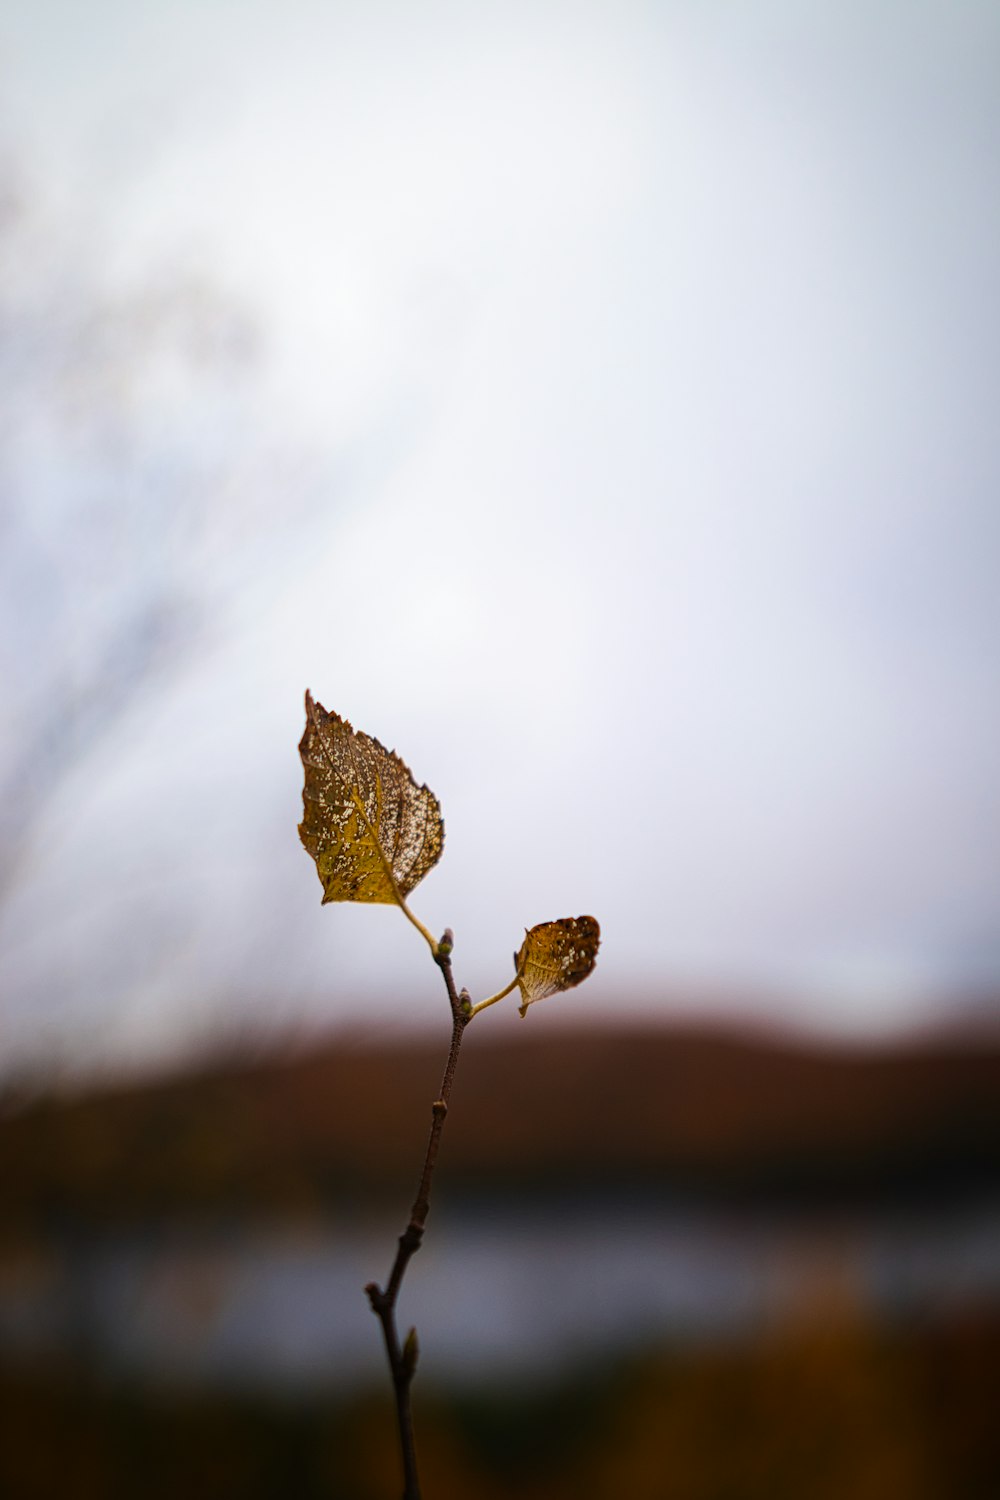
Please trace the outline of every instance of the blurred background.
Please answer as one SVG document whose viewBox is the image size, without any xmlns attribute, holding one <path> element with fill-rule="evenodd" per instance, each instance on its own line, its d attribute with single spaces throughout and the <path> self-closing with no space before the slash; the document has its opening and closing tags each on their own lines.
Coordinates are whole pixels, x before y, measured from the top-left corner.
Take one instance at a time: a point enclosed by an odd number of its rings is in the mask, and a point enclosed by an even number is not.
<svg viewBox="0 0 1000 1500">
<path fill-rule="evenodd" d="M 447 850 L 411 903 L 431 929 L 455 928 L 457 979 L 479 997 L 504 985 L 525 925 L 573 912 L 599 916 L 604 940 L 594 978 L 519 1020 L 514 1003 L 487 1012 L 468 1037 L 427 1245 L 409 1272 L 400 1316 L 419 1325 L 425 1357 L 417 1396 L 429 1491 L 437 1495 L 974 1497 L 1000 1488 L 987 1388 L 1000 1345 L 1000 751 L 997 392 L 1000 387 L 1000 11 L 983 3 L 519 4 L 126 1 L 10 0 L 0 15 L 0 923 L 0 1399 L 11 1416 L 0 1478 L 14 1496 L 171 1494 L 380 1496 L 396 1492 L 386 1377 L 361 1285 L 385 1271 L 412 1192 L 449 1028 L 440 980 L 411 927 L 386 908 L 327 907 L 298 837 L 303 689 L 400 752 L 443 803 Z"/>
</svg>

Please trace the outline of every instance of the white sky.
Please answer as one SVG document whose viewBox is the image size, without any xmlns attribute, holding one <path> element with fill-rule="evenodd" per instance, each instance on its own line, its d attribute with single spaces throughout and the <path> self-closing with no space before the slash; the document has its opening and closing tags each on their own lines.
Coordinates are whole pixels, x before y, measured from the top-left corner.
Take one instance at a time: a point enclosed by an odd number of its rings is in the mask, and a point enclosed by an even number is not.
<svg viewBox="0 0 1000 1500">
<path fill-rule="evenodd" d="M 531 1014 L 532 1025 L 643 1008 L 734 1006 L 843 1032 L 926 1020 L 936 995 L 1000 985 L 997 656 L 1000 339 L 1000 11 L 988 4 L 388 4 L 62 3 L 22 0 L 0 19 L 0 133 L 29 157 L 53 223 L 99 225 L 108 286 L 128 286 L 154 266 L 197 265 L 256 311 L 266 339 L 266 421 L 285 438 L 330 458 L 329 530 L 282 535 L 274 560 L 241 583 L 224 635 L 61 788 L 5 927 L 8 1056 L 99 1061 L 142 1056 L 249 1023 L 440 1021 L 439 981 L 410 928 L 390 910 L 319 909 L 319 883 L 297 840 L 302 689 L 396 748 L 441 797 L 449 836 L 443 861 L 412 900 L 428 925 L 456 929 L 458 978 L 478 994 L 499 986 L 525 924 L 591 910 L 605 930 L 599 973 L 585 988 Z"/>
</svg>

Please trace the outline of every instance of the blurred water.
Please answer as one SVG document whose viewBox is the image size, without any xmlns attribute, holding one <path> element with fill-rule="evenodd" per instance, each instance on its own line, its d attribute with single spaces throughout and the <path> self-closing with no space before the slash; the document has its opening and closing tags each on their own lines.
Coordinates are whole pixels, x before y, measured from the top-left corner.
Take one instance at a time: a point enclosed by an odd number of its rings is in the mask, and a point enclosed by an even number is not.
<svg viewBox="0 0 1000 1500">
<path fill-rule="evenodd" d="M 426 1363 L 440 1380 L 486 1381 L 560 1373 L 583 1358 L 619 1353 L 666 1340 L 738 1339 L 778 1323 L 844 1307 L 883 1320 L 914 1322 L 1000 1302 L 1000 1205 L 990 1204 L 939 1217 L 924 1214 L 800 1219 L 694 1213 L 652 1205 L 590 1204 L 512 1213 L 468 1212 L 432 1223 L 426 1244 L 409 1268 L 399 1309 L 400 1325 L 417 1322 Z M 7 1364 L 63 1353 L 111 1376 L 131 1375 L 227 1386 L 349 1382 L 381 1372 L 382 1349 L 362 1288 L 387 1273 L 394 1246 L 393 1229 L 320 1227 L 246 1232 L 170 1231 L 88 1242 L 0 1261 L 0 1346 Z"/>
</svg>

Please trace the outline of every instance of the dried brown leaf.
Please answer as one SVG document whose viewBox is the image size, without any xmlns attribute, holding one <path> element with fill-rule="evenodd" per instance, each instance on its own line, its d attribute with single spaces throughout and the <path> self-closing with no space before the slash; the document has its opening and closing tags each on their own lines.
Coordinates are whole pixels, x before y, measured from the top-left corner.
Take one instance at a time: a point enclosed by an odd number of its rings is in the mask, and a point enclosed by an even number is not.
<svg viewBox="0 0 1000 1500">
<path fill-rule="evenodd" d="M 566 918 L 539 924 L 527 931 L 520 950 L 515 957 L 517 983 L 522 995 L 520 1014 L 524 1016 L 529 1005 L 555 993 L 579 985 L 594 969 L 600 938 L 599 923 L 591 915 L 574 918 Z"/>
<path fill-rule="evenodd" d="M 305 770 L 304 815 L 298 834 L 315 863 L 324 891 L 323 902 L 349 901 L 403 904 L 403 900 L 436 863 L 443 849 L 444 829 L 438 800 L 426 786 L 418 786 L 401 757 L 313 700 L 306 692 L 306 727 L 299 748 Z"/>
</svg>

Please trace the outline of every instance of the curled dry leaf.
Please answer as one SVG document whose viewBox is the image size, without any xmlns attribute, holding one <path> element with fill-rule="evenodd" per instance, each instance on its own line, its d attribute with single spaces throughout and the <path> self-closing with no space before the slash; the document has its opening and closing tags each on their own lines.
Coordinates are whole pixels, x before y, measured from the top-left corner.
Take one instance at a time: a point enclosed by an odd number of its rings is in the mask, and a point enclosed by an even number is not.
<svg viewBox="0 0 1000 1500">
<path fill-rule="evenodd" d="M 539 924 L 527 931 L 520 950 L 515 957 L 517 984 L 523 997 L 519 1013 L 523 1018 L 529 1005 L 555 993 L 579 985 L 594 969 L 600 938 L 599 923 L 591 916 L 573 917 Z"/>
<path fill-rule="evenodd" d="M 444 829 L 438 800 L 426 786 L 418 786 L 401 758 L 312 699 L 306 692 L 306 727 L 299 748 L 305 770 L 304 815 L 298 830 L 303 844 L 314 860 L 324 890 L 323 903 L 334 901 L 400 903 L 437 862 L 443 849 Z"/>
</svg>

